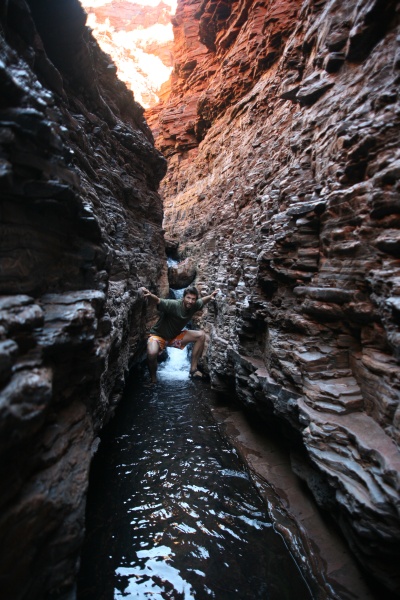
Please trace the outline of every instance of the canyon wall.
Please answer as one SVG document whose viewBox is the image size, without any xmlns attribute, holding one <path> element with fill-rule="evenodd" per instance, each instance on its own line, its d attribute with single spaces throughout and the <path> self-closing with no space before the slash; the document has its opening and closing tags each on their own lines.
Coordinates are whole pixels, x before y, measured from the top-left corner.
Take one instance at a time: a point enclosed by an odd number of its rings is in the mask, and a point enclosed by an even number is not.
<svg viewBox="0 0 400 600">
<path fill-rule="evenodd" d="M 292 448 L 292 468 L 308 485 L 320 507 L 335 519 L 359 562 L 385 588 L 399 594 L 399 482 L 400 298 L 399 93 L 400 67 L 398 2 L 387 0 L 302 0 L 275 2 L 268 0 L 180 0 L 174 20 L 175 58 L 171 98 L 147 114 L 156 134 L 156 146 L 168 157 L 169 169 L 161 187 L 164 198 L 167 243 L 178 250 L 181 259 L 189 258 L 197 270 L 196 283 L 204 294 L 219 286 L 222 292 L 201 318 L 210 336 L 208 364 L 213 386 L 235 396 L 268 425 L 279 429 Z"/>
<path fill-rule="evenodd" d="M 146 310 L 136 291 L 140 285 L 156 286 L 161 280 L 162 291 L 167 292 L 161 201 L 156 189 L 166 169 L 166 161 L 156 149 L 141 107 L 115 75 L 115 68 L 85 28 L 85 15 L 78 1 L 9 0 L 0 8 L 0 148 L 0 240 L 0 445 L 1 501 L 0 536 L 1 543 L 0 596 L 5 599 L 37 599 L 73 597 L 79 552 L 84 532 L 84 510 L 90 460 L 97 445 L 97 433 L 112 413 L 121 395 L 129 363 L 142 357 Z"/>
</svg>

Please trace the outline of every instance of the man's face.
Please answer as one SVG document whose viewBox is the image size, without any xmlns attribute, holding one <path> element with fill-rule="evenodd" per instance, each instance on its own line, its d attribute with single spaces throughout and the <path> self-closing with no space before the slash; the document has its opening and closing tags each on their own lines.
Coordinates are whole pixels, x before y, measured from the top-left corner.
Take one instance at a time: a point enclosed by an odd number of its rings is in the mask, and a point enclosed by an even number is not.
<svg viewBox="0 0 400 600">
<path fill-rule="evenodd" d="M 183 304 L 186 310 L 191 309 L 189 308 L 193 307 L 196 302 L 197 299 L 195 295 L 188 293 L 190 294 L 186 294 L 183 298 Z"/>
</svg>

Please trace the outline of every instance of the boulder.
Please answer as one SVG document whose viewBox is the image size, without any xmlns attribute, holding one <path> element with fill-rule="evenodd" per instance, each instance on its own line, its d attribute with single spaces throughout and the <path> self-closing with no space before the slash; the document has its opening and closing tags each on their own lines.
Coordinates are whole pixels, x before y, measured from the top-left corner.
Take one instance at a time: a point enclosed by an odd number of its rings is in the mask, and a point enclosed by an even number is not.
<svg viewBox="0 0 400 600">
<path fill-rule="evenodd" d="M 169 283 L 171 288 L 176 289 L 181 289 L 189 286 L 195 279 L 197 270 L 194 261 L 190 258 L 188 258 L 183 261 L 175 266 L 170 266 L 168 269 L 168 277 Z"/>
</svg>

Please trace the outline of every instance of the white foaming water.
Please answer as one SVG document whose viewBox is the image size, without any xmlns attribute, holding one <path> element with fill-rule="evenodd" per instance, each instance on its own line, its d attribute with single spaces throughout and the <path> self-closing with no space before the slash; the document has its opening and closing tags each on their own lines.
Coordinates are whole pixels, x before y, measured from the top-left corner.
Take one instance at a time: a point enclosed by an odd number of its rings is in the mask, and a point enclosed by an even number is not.
<svg viewBox="0 0 400 600">
<path fill-rule="evenodd" d="M 179 263 L 179 261 L 170 257 L 167 257 L 167 265 L 168 267 L 175 266 Z"/>
<path fill-rule="evenodd" d="M 188 379 L 190 364 L 188 356 L 188 349 L 186 348 L 182 350 L 175 348 L 168 348 L 167 352 L 168 356 L 167 360 L 158 366 L 158 376 L 159 380 L 183 380 Z"/>
</svg>

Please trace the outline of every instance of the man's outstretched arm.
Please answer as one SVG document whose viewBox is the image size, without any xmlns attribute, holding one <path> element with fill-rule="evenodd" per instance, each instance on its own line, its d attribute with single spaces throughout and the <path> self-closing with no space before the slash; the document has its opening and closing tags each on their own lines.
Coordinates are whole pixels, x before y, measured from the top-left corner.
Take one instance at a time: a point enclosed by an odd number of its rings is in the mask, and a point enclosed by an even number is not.
<svg viewBox="0 0 400 600">
<path fill-rule="evenodd" d="M 160 298 L 158 297 L 154 294 L 150 292 L 147 288 L 142 287 L 141 290 L 143 297 L 148 298 L 156 302 L 157 306 L 160 302 Z"/>
<path fill-rule="evenodd" d="M 205 305 L 215 298 L 215 297 L 219 292 L 221 290 L 217 289 L 216 289 L 209 295 L 201 298 L 202 302 L 203 300 L 203 305 Z"/>
</svg>

